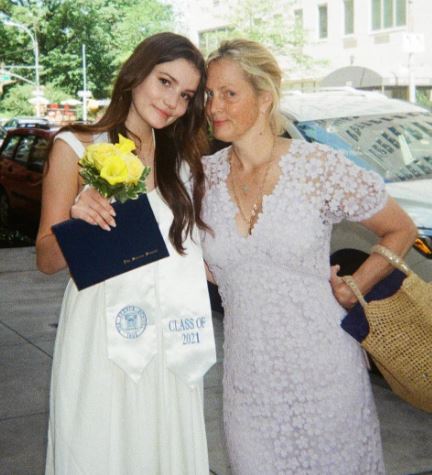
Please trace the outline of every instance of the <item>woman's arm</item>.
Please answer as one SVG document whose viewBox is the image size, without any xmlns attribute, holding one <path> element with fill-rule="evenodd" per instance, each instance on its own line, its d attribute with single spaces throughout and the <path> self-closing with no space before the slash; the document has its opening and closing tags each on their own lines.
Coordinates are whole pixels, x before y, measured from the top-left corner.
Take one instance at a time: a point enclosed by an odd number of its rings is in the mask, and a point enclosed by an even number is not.
<svg viewBox="0 0 432 475">
<path fill-rule="evenodd" d="M 384 208 L 369 219 L 360 223 L 373 232 L 380 238 L 379 243 L 388 248 L 400 256 L 404 256 L 410 248 L 415 240 L 417 235 L 417 228 L 409 216 L 404 212 L 393 198 L 389 198 Z M 368 293 L 374 285 L 386 276 L 393 270 L 393 266 L 384 258 L 378 254 L 372 253 L 369 258 L 365 261 L 353 275 L 353 277 L 363 294 Z M 355 304 L 357 300 L 350 289 L 337 274 L 337 270 L 336 266 L 332 268 L 331 283 L 334 295 L 340 304 L 346 308 L 350 308 Z"/>
<path fill-rule="evenodd" d="M 206 275 L 207 281 L 208 281 L 213 284 L 217 285 L 212 273 L 211 272 L 206 262 L 204 262 Z"/>
<path fill-rule="evenodd" d="M 39 270 L 50 275 L 66 267 L 66 263 L 62 253 L 52 232 L 51 226 L 55 224 L 70 218 L 70 210 L 78 193 L 80 185 L 79 179 L 78 158 L 74 151 L 62 140 L 56 140 L 50 153 L 48 169 L 43 181 L 41 218 L 36 241 L 37 265 Z"/>
</svg>

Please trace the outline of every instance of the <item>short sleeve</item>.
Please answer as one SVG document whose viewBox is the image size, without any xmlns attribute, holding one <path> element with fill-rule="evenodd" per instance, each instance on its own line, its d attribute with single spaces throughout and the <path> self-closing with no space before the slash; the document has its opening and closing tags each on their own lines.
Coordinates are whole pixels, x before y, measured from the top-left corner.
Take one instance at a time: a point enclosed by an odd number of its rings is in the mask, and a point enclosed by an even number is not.
<svg viewBox="0 0 432 475">
<path fill-rule="evenodd" d="M 345 219 L 352 221 L 362 221 L 371 217 L 384 207 L 388 198 L 383 180 L 376 172 L 364 169 L 358 166 L 351 161 L 341 152 L 328 148 L 325 155 L 324 174 L 324 214 L 329 221 L 333 223 L 337 223 Z"/>
<path fill-rule="evenodd" d="M 78 158 L 82 158 L 83 157 L 85 152 L 85 148 L 81 142 L 76 136 L 76 135 L 69 131 L 59 132 L 54 138 L 54 141 L 59 140 L 61 140 L 67 143 L 72 150 L 74 151 Z"/>
</svg>

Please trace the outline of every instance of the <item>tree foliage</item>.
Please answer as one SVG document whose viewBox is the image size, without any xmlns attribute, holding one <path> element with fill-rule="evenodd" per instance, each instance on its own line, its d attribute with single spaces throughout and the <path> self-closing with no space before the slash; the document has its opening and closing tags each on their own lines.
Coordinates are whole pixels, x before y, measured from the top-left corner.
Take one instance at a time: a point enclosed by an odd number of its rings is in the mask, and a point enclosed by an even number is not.
<svg viewBox="0 0 432 475">
<path fill-rule="evenodd" d="M 173 30 L 174 20 L 174 14 L 171 6 L 160 2 L 159 0 L 139 0 L 130 2 L 130 4 L 124 11 L 122 17 L 122 21 L 115 24 L 113 30 L 113 36 L 116 40 L 116 48 L 120 54 L 116 57 L 116 62 L 121 64 L 131 53 L 137 44 L 138 44 L 145 38 L 159 32 Z"/>
<path fill-rule="evenodd" d="M 208 32 L 203 49 L 205 54 L 209 53 L 224 39 L 241 37 L 256 41 L 265 46 L 280 58 L 285 58 L 290 64 L 298 66 L 306 66 L 311 64 L 311 58 L 304 54 L 303 49 L 305 42 L 305 35 L 302 25 L 296 23 L 293 14 L 294 0 L 288 0 L 284 2 L 277 0 L 240 0 L 234 2 L 228 20 L 228 26 L 223 29 Z"/>
<path fill-rule="evenodd" d="M 171 29 L 174 21 L 171 8 L 159 0 L 0 0 L 0 13 L 15 22 L 25 25 L 36 35 L 40 52 L 40 81 L 42 85 L 50 84 L 70 95 L 76 96 L 77 92 L 83 89 L 82 58 L 82 45 L 86 44 L 86 53 L 88 88 L 96 98 L 106 97 L 109 93 L 112 81 L 119 66 L 139 42 L 147 36 L 159 31 Z M 33 47 L 28 34 L 18 28 L 7 26 L 0 22 L 0 64 L 9 67 L 13 65 L 28 67 L 11 70 L 34 82 L 34 69 L 28 68 L 35 63 Z"/>
<path fill-rule="evenodd" d="M 1 103 L 2 111 L 9 116 L 26 115 L 31 116 L 34 112 L 34 106 L 30 105 L 29 98 L 32 97 L 33 86 L 28 84 L 21 84 L 7 90 Z M 45 87 L 45 93 L 47 97 L 49 97 L 52 102 L 60 102 L 68 98 L 68 94 L 62 90 L 51 84 L 47 84 Z"/>
</svg>

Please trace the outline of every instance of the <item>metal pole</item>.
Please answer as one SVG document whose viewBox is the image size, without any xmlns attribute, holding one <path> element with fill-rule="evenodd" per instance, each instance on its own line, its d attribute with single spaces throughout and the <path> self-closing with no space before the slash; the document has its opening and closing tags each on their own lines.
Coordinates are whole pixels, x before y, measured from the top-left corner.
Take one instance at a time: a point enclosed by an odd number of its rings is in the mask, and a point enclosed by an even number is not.
<svg viewBox="0 0 432 475">
<path fill-rule="evenodd" d="M 19 23 L 9 20 L 4 20 L 3 23 L 7 26 L 13 26 L 26 32 L 30 36 L 32 44 L 34 54 L 35 66 L 35 77 L 36 95 L 37 99 L 41 94 L 40 88 L 39 65 L 39 49 L 37 40 L 35 35 L 31 31 L 28 27 L 23 24 Z M 36 116 L 40 117 L 40 103 L 36 101 Z"/>
<path fill-rule="evenodd" d="M 40 85 L 39 66 L 39 52 L 38 41 L 37 43 L 35 36 L 33 39 L 34 52 L 35 56 L 35 61 L 36 75 L 35 73 L 36 87 L 36 88 L 39 94 L 40 91 Z"/>
<path fill-rule="evenodd" d="M 83 74 L 83 96 L 82 100 L 83 106 L 83 121 L 87 123 L 87 83 L 86 62 L 86 46 L 84 43 L 82 46 L 82 52 Z"/>
<path fill-rule="evenodd" d="M 32 35 L 29 29 L 26 28 L 26 30 L 29 34 L 32 39 L 33 49 L 34 49 L 35 63 L 35 74 L 36 92 L 36 96 L 35 96 L 37 100 L 36 105 L 36 117 L 40 117 L 41 113 L 40 112 L 40 105 L 39 98 L 42 94 L 41 93 L 40 87 L 39 64 L 39 50 L 38 43 L 35 36 Z"/>
<path fill-rule="evenodd" d="M 408 90 L 408 98 L 409 102 L 414 103 L 416 103 L 416 88 L 414 71 L 413 60 L 413 53 L 409 53 L 408 58 L 409 81 Z"/>
<path fill-rule="evenodd" d="M 414 68 L 414 52 L 410 50 L 408 57 L 408 75 L 409 73 L 408 82 L 408 100 L 412 103 L 416 103 L 416 86 Z M 408 0 L 407 9 L 408 7 L 407 16 L 407 29 L 409 34 L 413 34 L 414 27 L 413 4 L 413 0 Z"/>
</svg>

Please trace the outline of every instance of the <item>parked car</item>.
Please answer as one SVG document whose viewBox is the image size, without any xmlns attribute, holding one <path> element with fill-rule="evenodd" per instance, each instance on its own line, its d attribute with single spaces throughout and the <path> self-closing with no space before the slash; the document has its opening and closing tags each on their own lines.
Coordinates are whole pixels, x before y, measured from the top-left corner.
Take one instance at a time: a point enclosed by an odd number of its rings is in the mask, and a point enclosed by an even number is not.
<svg viewBox="0 0 432 475">
<path fill-rule="evenodd" d="M 49 120 L 45 118 L 33 117 L 16 117 L 10 119 L 4 123 L 3 127 L 7 130 L 15 128 L 26 128 L 31 127 L 46 128 L 50 128 L 54 126 Z"/>
<path fill-rule="evenodd" d="M 10 223 L 11 217 L 18 216 L 30 225 L 37 225 L 40 217 L 41 195 L 43 168 L 48 155 L 49 145 L 55 130 L 51 129 L 31 128 L 19 128 L 9 130 L 0 149 L 0 225 L 6 225 Z"/>
<path fill-rule="evenodd" d="M 6 135 L 7 131 L 5 128 L 0 125 L 0 146 L 1 146 L 3 142 Z"/>
<path fill-rule="evenodd" d="M 287 136 L 313 142 L 318 142 L 343 151 L 348 158 L 362 167 L 376 171 L 384 178 L 388 193 L 395 198 L 411 217 L 418 227 L 419 237 L 407 257 L 408 265 L 427 280 L 432 282 L 432 113 L 426 109 L 406 102 L 388 98 L 380 93 L 361 91 L 350 88 L 342 88 L 308 93 L 292 92 L 284 95 L 281 102 L 281 107 L 288 120 L 287 129 Z M 352 273 L 367 256 L 376 237 L 357 223 L 344 222 L 334 228 L 331 251 L 331 262 L 340 264 L 344 273 Z"/>
</svg>

